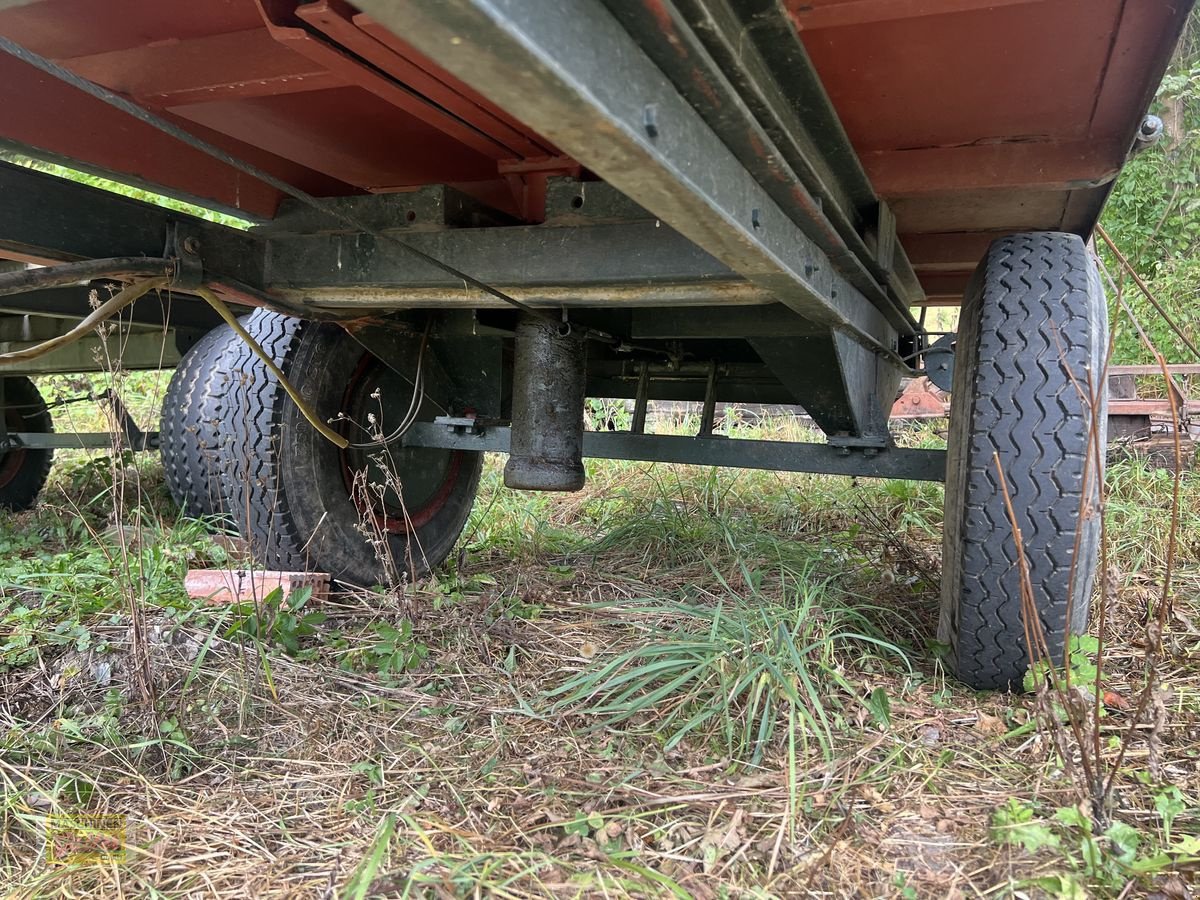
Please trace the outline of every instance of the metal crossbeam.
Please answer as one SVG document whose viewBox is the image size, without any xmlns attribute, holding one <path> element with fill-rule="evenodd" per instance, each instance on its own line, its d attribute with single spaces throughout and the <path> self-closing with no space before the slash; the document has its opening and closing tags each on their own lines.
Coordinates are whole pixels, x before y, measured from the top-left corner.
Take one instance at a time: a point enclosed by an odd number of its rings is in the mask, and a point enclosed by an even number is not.
<svg viewBox="0 0 1200 900">
<path fill-rule="evenodd" d="M 745 280 L 673 230 L 650 221 L 570 227 L 531 226 L 459 229 L 405 235 L 405 241 L 429 254 L 452 260 L 489 283 L 513 292 L 531 305 L 649 306 L 766 303 L 772 299 L 768 293 Z M 271 241 L 267 288 L 271 293 L 294 303 L 325 308 L 385 306 L 502 307 L 502 303 L 421 260 L 395 253 L 357 235 L 312 235 Z"/>
<path fill-rule="evenodd" d="M 138 451 L 156 450 L 159 445 L 159 432 L 147 432 L 132 436 L 108 432 L 73 433 L 9 432 L 5 441 L 0 442 L 0 452 L 17 449 L 54 449 L 58 450 L 127 449 Z"/>
<path fill-rule="evenodd" d="M 809 320 L 847 333 L 866 346 L 892 356 L 897 334 L 883 314 L 835 270 L 827 256 L 792 221 L 610 13 L 597 0 L 576 0 L 570 3 L 517 3 L 500 0 L 417 0 L 399 4 L 386 0 L 361 0 L 357 5 L 406 41 L 549 140 L 738 273 Z"/>
<path fill-rule="evenodd" d="M 361 232 L 298 234 L 288 226 L 315 226 L 314 219 L 291 216 L 261 233 L 247 233 L 15 165 L 0 163 L 0 252 L 37 260 L 70 260 L 109 255 L 160 256 L 171 224 L 182 224 L 198 243 L 206 277 L 229 277 L 293 312 L 304 310 L 355 310 L 430 306 L 474 308 L 505 305 L 421 259 L 394 250 Z M 437 258 L 451 260 L 483 281 L 517 292 L 532 305 L 649 306 L 768 303 L 771 294 L 749 282 L 672 229 L 648 219 L 611 224 L 572 226 L 495 226 L 424 231 L 429 216 L 421 216 L 418 229 L 396 229 L 412 247 Z M 75 310 L 71 287 L 4 298 L 2 309 L 58 315 Z M 355 197 L 354 212 L 371 221 L 388 213 L 397 221 L 394 199 Z M 184 312 L 173 323 L 201 322 L 204 315 Z"/>
<path fill-rule="evenodd" d="M 806 232 L 867 298 L 882 308 L 903 334 L 919 328 L 908 310 L 921 296 L 920 286 L 902 247 L 896 244 L 888 208 L 876 195 L 783 5 L 773 0 L 658 0 L 653 5 L 640 0 L 601 0 L 787 214 Z"/>
<path fill-rule="evenodd" d="M 941 482 L 945 474 L 945 451 L 895 448 L 881 450 L 841 448 L 823 444 L 641 434 L 626 432 L 588 432 L 584 434 L 583 453 L 585 457 L 647 461 L 738 468 L 801 472 L 867 477 L 908 479 Z M 481 434 L 436 423 L 415 423 L 403 437 L 405 446 L 482 451 L 508 452 L 509 428 L 489 427 Z"/>
<path fill-rule="evenodd" d="M 257 242 L 243 232 L 177 212 L 16 165 L 0 162 L 0 254 L 41 261 L 62 261 L 119 256 L 163 256 L 168 227 L 173 223 L 185 228 L 187 234 L 196 236 L 206 260 L 220 261 L 221 269 L 213 274 L 252 284 L 261 281 L 262 254 L 256 251 Z"/>
</svg>

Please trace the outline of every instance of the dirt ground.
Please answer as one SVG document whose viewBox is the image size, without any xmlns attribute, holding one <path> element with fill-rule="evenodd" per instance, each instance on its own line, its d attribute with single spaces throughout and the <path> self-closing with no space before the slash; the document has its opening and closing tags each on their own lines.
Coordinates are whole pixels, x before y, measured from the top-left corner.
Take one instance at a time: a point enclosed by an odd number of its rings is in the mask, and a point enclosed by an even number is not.
<svg viewBox="0 0 1200 900">
<path fill-rule="evenodd" d="M 1076 741 L 1051 695 L 975 694 L 943 671 L 936 642 L 941 496 L 937 485 L 608 462 L 589 464 L 589 486 L 578 495 L 525 495 L 504 491 L 492 460 L 459 554 L 439 576 L 396 590 L 218 608 L 188 601 L 181 584 L 188 567 L 244 565 L 236 545 L 173 513 L 153 459 L 61 459 L 40 509 L 3 520 L 0 535 L 0 776 L 4 796 L 0 878 L 11 897 L 760 897 L 1193 896 L 1200 858 L 1200 479 L 1184 474 L 1171 612 L 1161 639 L 1153 626 L 1163 591 L 1172 497 L 1171 473 L 1128 460 L 1110 467 L 1105 615 L 1072 659 L 1077 691 L 1101 687 L 1099 727 Z M 103 813 L 124 828 L 119 852 L 56 861 L 55 837 Z M 1156 687 L 1143 696 L 1150 650 Z M 1112 783 L 1096 806 L 1095 776 Z"/>
</svg>

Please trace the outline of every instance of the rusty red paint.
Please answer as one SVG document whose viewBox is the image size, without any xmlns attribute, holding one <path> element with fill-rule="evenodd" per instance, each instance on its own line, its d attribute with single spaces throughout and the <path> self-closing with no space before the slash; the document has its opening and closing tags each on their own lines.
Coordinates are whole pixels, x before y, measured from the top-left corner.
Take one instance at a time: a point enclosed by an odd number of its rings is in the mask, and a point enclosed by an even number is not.
<svg viewBox="0 0 1200 900">
<path fill-rule="evenodd" d="M 581 178 L 582 166 L 567 156 L 549 156 L 532 159 L 516 159 L 502 161 L 498 167 L 500 174 L 506 178 L 518 206 L 520 218 L 530 223 L 542 223 L 546 216 L 545 204 L 549 177 L 562 177 Z"/>
<path fill-rule="evenodd" d="M 643 0 L 643 5 L 655 20 L 660 32 L 670 40 L 674 46 L 678 47 L 683 44 L 677 34 L 671 11 L 662 0 Z"/>
<path fill-rule="evenodd" d="M 919 419 L 945 417 L 947 413 L 946 396 L 924 377 L 911 380 L 892 406 L 889 417 L 895 419 Z"/>
<path fill-rule="evenodd" d="M 702 67 L 691 63 L 691 56 L 687 43 L 680 34 L 672 11 L 663 0 L 642 0 L 643 5 L 653 19 L 656 27 L 679 59 L 690 63 L 689 76 L 694 88 L 698 90 L 712 108 L 718 109 L 722 106 L 720 95 L 709 79 L 707 74 Z"/>
<path fill-rule="evenodd" d="M 511 148 L 514 155 L 528 156 L 557 155 L 557 149 L 469 87 L 443 71 L 434 63 L 364 14 L 359 13 L 352 17 L 352 25 L 390 54 L 385 60 L 380 58 L 382 68 L 432 101 L 446 107 Z M 380 51 L 368 44 L 355 42 L 355 46 L 369 59 L 374 59 Z M 338 30 L 339 37 L 349 38 L 349 32 Z M 309 7 L 303 7 L 300 14 L 306 15 Z"/>
<path fill-rule="evenodd" d="M 907 150 L 872 150 L 861 154 L 861 161 L 876 191 L 889 202 L 904 197 L 999 188 L 1014 190 L 1061 189 L 1064 185 L 1083 188 L 1109 183 L 1117 174 L 1129 150 L 1124 141 L 1081 140 L 1061 143 L 1038 141 L 1012 141 Z"/>
<path fill-rule="evenodd" d="M 978 241 L 960 240 L 955 234 L 1051 228 L 1088 230 L 1105 196 L 1104 187 L 1123 163 L 1134 130 L 1154 89 L 1145 73 L 1159 69 L 1170 52 L 1185 10 L 1178 4 L 1102 0 L 785 0 L 786 6 L 878 193 L 891 201 L 906 250 L 918 271 L 928 259 L 969 272 L 983 253 Z M 958 289 L 943 275 L 930 284 L 942 303 Z M 946 246 L 938 247 L 935 235 L 946 235 Z"/>
<path fill-rule="evenodd" d="M 926 294 L 926 300 L 929 305 L 951 305 L 957 302 L 963 295 L 970 280 L 974 267 L 973 263 L 970 269 L 965 269 L 955 272 L 928 272 L 918 271 L 918 278 Z"/>
<path fill-rule="evenodd" d="M 1139 399 L 1119 400 L 1109 399 L 1108 404 L 1108 412 L 1109 416 L 1126 415 L 1135 415 L 1170 419 L 1173 414 L 1171 401 L 1166 399 Z M 1200 401 L 1186 401 L 1182 403 L 1176 403 L 1175 409 L 1180 415 L 1185 417 L 1200 411 Z"/>
<path fill-rule="evenodd" d="M 949 13 L 960 13 L 975 9 L 1043 2 L 1045 0 L 784 0 L 784 5 L 799 31 L 852 26 L 899 19 L 913 19 Z"/>
<path fill-rule="evenodd" d="M 374 520 L 390 534 L 399 535 L 407 535 L 429 523 L 448 501 L 461 475 L 465 456 L 465 451 L 452 451 L 450 466 L 445 479 L 434 496 L 420 509 L 408 511 L 407 516 L 381 516 L 374 513 Z"/>
</svg>

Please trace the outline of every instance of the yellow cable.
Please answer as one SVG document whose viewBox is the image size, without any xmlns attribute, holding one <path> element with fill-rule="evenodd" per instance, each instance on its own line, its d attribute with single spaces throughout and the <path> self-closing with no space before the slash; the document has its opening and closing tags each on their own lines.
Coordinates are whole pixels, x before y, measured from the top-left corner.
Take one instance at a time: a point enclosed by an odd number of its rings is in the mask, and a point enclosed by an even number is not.
<svg viewBox="0 0 1200 900">
<path fill-rule="evenodd" d="M 300 396 L 276 364 L 255 340 L 245 330 L 224 302 L 208 288 L 200 288 L 195 291 L 225 320 L 277 378 L 281 385 L 305 418 L 322 436 L 341 449 L 345 449 L 349 444 L 349 440 L 331 429 L 328 425 L 320 421 L 315 412 Z"/>
<path fill-rule="evenodd" d="M 146 279 L 129 285 L 97 308 L 68 332 L 27 348 L 0 354 L 0 365 L 33 360 L 75 342 L 152 290 L 165 287 L 170 283 L 167 277 Z M 245 330 L 223 301 L 207 288 L 201 288 L 196 291 L 225 320 L 277 378 L 281 385 L 305 418 L 321 435 L 343 450 L 349 443 L 348 439 L 329 428 L 300 396 L 275 363 Z"/>
<path fill-rule="evenodd" d="M 129 285 L 97 308 L 67 333 L 51 338 L 32 347 L 0 354 L 0 365 L 31 360 L 73 343 L 84 337 L 99 325 L 118 313 L 148 292 L 168 285 L 169 279 L 165 277 L 158 277 L 136 282 Z"/>
</svg>

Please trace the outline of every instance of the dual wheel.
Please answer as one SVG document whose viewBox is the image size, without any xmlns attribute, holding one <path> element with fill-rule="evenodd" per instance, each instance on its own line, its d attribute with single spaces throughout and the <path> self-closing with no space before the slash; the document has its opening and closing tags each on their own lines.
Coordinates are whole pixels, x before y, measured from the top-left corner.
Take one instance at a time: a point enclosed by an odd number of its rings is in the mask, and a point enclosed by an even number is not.
<svg viewBox="0 0 1200 900">
<path fill-rule="evenodd" d="M 412 406 L 418 420 L 432 420 L 446 399 L 414 392 L 413 359 L 380 361 L 340 327 L 258 310 L 242 323 L 318 417 L 352 442 L 341 450 L 314 429 L 260 358 L 227 326 L 213 331 L 189 351 L 177 369 L 165 398 L 160 438 L 167 487 L 189 515 L 223 517 L 248 541 L 259 563 L 272 569 L 321 571 L 344 583 L 368 587 L 428 571 L 449 555 L 470 513 L 482 466 L 481 453 L 383 446 L 375 439 L 396 429 Z"/>
<path fill-rule="evenodd" d="M 1096 389 L 1107 351 L 1106 308 L 1095 267 L 1081 239 L 1070 234 L 1030 233 L 997 240 L 981 264 L 965 299 L 956 344 L 946 491 L 942 599 L 939 633 L 956 676 L 976 688 L 1018 687 L 1028 664 L 1019 554 L 1023 554 L 1034 608 L 1051 657 L 1059 660 L 1071 634 L 1086 627 L 1099 539 L 1098 488 L 1102 476 L 1105 420 L 1104 391 Z M 341 451 L 317 434 L 260 360 L 226 327 L 210 334 L 183 359 L 167 394 L 162 427 L 162 449 L 168 486 L 190 514 L 226 516 L 251 543 L 261 563 L 273 568 L 326 570 L 339 580 L 366 585 L 435 567 L 450 552 L 469 514 L 481 471 L 481 455 L 454 451 L 357 447 Z M 369 431 L 387 432 L 411 404 L 413 375 L 373 357 L 342 329 L 257 310 L 244 324 L 322 419 L 332 420 L 356 443 L 369 443 Z M 430 419 L 438 410 L 438 398 L 426 397 L 417 418 Z M 1006 488 L 1017 528 L 1009 518 Z"/>
</svg>

